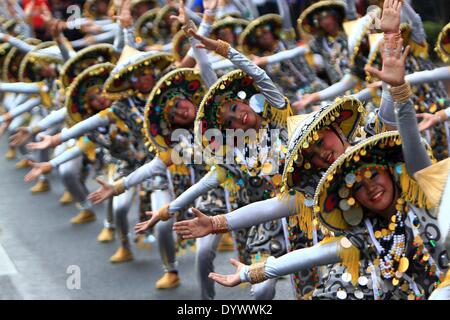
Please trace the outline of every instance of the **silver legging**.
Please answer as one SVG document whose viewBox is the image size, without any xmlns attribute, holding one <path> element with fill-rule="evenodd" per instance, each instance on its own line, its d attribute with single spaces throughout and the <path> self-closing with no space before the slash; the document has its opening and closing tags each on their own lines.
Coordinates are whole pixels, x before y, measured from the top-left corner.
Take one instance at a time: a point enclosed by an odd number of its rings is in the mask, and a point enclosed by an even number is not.
<svg viewBox="0 0 450 320">
<path fill-rule="evenodd" d="M 159 248 L 161 258 L 164 266 L 165 272 L 177 272 L 176 252 L 174 236 L 172 229 L 175 217 L 173 217 L 166 221 L 159 221 L 155 227 L 156 236 Z M 171 196 L 169 190 L 157 190 L 152 192 L 151 196 L 151 200 L 152 212 L 157 210 L 166 204 L 170 203 L 172 197 Z"/>
<path fill-rule="evenodd" d="M 272 278 L 274 279 L 269 279 L 263 282 L 256 284 L 252 286 L 252 290 L 254 295 L 255 300 L 271 300 L 275 297 L 276 289 L 277 278 Z"/>
<path fill-rule="evenodd" d="M 75 201 L 79 203 L 82 209 L 88 209 L 83 206 L 87 201 L 87 197 L 89 192 L 86 186 L 82 181 L 83 158 L 84 157 L 80 156 L 64 163 L 59 166 L 59 173 L 65 187 L 72 195 Z"/>
<path fill-rule="evenodd" d="M 209 273 L 214 271 L 214 266 L 213 262 L 216 256 L 216 251 L 222 235 L 220 234 L 211 234 L 204 237 L 196 239 L 196 265 L 197 277 L 200 285 L 201 291 L 201 298 L 204 300 L 210 300 L 214 299 L 215 295 L 215 289 L 214 284 L 215 282 L 208 277 Z"/>
<path fill-rule="evenodd" d="M 129 229 L 128 222 L 128 213 L 132 205 L 133 199 L 135 193 L 133 188 L 126 191 L 120 195 L 113 198 L 112 203 L 112 207 L 114 215 L 116 228 L 117 228 L 117 232 L 122 246 L 129 248 L 129 244 L 128 233 Z"/>
</svg>

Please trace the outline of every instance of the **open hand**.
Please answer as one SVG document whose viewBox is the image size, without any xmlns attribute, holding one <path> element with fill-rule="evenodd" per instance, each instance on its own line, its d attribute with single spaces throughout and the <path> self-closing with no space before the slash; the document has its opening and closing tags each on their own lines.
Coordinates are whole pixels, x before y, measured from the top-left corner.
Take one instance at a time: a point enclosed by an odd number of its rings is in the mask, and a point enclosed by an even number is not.
<svg viewBox="0 0 450 320">
<path fill-rule="evenodd" d="M 98 177 L 97 176 L 96 180 L 101 186 L 100 188 L 93 192 L 88 195 L 88 200 L 89 200 L 94 204 L 98 204 L 114 196 L 114 189 L 112 185 Z"/>
<path fill-rule="evenodd" d="M 419 131 L 423 131 L 428 129 L 438 124 L 439 122 L 435 115 L 434 115 L 430 113 L 419 113 L 421 114 L 416 114 L 416 116 L 418 119 L 422 119 L 422 121 L 418 123 L 418 125 Z"/>
<path fill-rule="evenodd" d="M 27 127 L 19 127 L 14 134 L 10 137 L 9 141 L 9 145 L 12 147 L 17 147 L 21 146 L 30 141 L 32 137 L 32 133 L 29 131 Z"/>
<path fill-rule="evenodd" d="M 379 70 L 371 66 L 366 66 L 365 70 L 372 75 L 377 77 L 388 84 L 392 86 L 398 86 L 402 85 L 405 81 L 405 66 L 406 60 L 410 50 L 408 45 L 402 54 L 403 40 L 400 38 L 394 38 L 387 41 L 383 40 L 381 47 L 382 57 L 383 63 L 382 70 Z"/>
<path fill-rule="evenodd" d="M 181 221 L 174 224 L 173 229 L 175 231 L 184 239 L 200 238 L 209 234 L 212 233 L 213 229 L 211 221 L 209 217 L 197 209 L 192 207 L 192 211 L 196 217 L 190 220 Z"/>
<path fill-rule="evenodd" d="M 60 144 L 59 135 L 52 136 L 48 135 L 43 135 L 41 141 L 37 142 L 28 143 L 26 147 L 30 150 L 43 150 L 47 149 L 51 147 L 55 147 Z"/>
<path fill-rule="evenodd" d="M 241 283 L 240 274 L 240 273 L 242 269 L 245 265 L 242 263 L 234 259 L 230 259 L 230 263 L 235 267 L 236 267 L 236 270 L 234 274 L 226 275 L 219 274 L 213 272 L 209 274 L 209 278 L 224 286 L 229 287 L 233 287 Z"/>
<path fill-rule="evenodd" d="M 145 214 L 150 217 L 150 219 L 144 222 L 141 222 L 136 224 L 134 229 L 136 233 L 142 233 L 148 230 L 153 227 L 156 223 L 160 221 L 161 219 L 159 215 L 158 211 L 147 211 Z"/>
<path fill-rule="evenodd" d="M 25 182 L 30 182 L 36 180 L 40 175 L 50 173 L 53 169 L 51 164 L 48 162 L 43 162 L 41 163 L 31 163 L 32 168 L 26 175 L 24 179 Z"/>
<path fill-rule="evenodd" d="M 381 30 L 385 33 L 389 34 L 390 33 L 398 33 L 400 26 L 400 13 L 402 4 L 402 0 L 385 0 L 384 2 L 382 15 L 381 20 Z"/>
</svg>

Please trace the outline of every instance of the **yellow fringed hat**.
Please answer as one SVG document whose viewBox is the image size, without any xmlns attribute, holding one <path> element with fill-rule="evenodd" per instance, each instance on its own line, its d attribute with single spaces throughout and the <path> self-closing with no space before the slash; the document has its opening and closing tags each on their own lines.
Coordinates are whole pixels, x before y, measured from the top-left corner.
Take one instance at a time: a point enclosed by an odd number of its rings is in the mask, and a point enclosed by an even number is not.
<svg viewBox="0 0 450 320">
<path fill-rule="evenodd" d="M 289 218 L 289 224 L 292 226 L 298 225 L 299 229 L 306 232 L 309 238 L 312 238 L 313 222 L 313 200 L 315 189 L 321 177 L 321 172 L 315 168 L 309 163 L 304 162 L 302 151 L 310 146 L 310 144 L 318 139 L 318 133 L 321 129 L 336 123 L 349 142 L 353 142 L 360 128 L 363 124 L 366 112 L 364 107 L 360 101 L 352 97 L 345 97 L 343 98 L 337 98 L 333 104 L 322 108 L 318 111 L 308 114 L 295 116 L 290 122 L 288 118 L 289 144 L 283 174 L 280 198 L 285 198 L 288 194 L 292 196 L 295 195 L 295 210 L 297 214 Z"/>
<path fill-rule="evenodd" d="M 448 23 L 440 32 L 436 43 L 435 50 L 443 62 L 448 63 L 450 60 L 450 23 Z"/>
<path fill-rule="evenodd" d="M 353 185 L 361 180 L 363 176 L 368 177 L 372 176 L 372 170 L 383 170 L 389 172 L 400 189 L 400 198 L 419 207 L 431 207 L 429 202 L 415 180 L 408 175 L 403 157 L 401 137 L 396 130 L 375 135 L 350 148 L 334 162 L 322 177 L 317 187 L 314 199 L 314 212 L 318 217 L 325 228 L 334 231 L 344 231 L 360 224 L 363 220 L 365 213 L 353 197 L 352 190 Z"/>
<path fill-rule="evenodd" d="M 87 95 L 92 92 L 101 93 L 103 85 L 110 73 L 113 69 L 114 65 L 108 62 L 91 66 L 85 70 L 74 79 L 67 90 L 65 104 L 65 108 L 67 109 L 68 115 L 72 123 L 77 123 L 92 116 L 101 111 L 102 110 L 95 110 L 90 106 Z"/>
<path fill-rule="evenodd" d="M 260 54 L 258 47 L 257 40 L 262 29 L 268 29 L 274 35 L 277 40 L 281 39 L 282 33 L 282 17 L 277 14 L 266 14 L 250 22 L 241 34 L 238 42 L 240 47 L 244 54 L 248 55 L 253 54 Z"/>
<path fill-rule="evenodd" d="M 110 76 L 106 81 L 104 86 L 104 90 L 111 99 L 121 99 L 135 95 L 144 99 L 148 96 L 132 88 L 131 79 L 135 71 L 141 68 L 147 68 L 154 76 L 156 81 L 162 73 L 173 63 L 174 59 L 172 55 L 168 53 L 156 53 L 139 51 L 126 45 L 121 56 L 112 72 Z"/>
<path fill-rule="evenodd" d="M 319 29 L 315 22 L 315 15 L 323 11 L 327 11 L 332 10 L 338 14 L 340 19 L 340 24 L 344 21 L 346 14 L 346 6 L 345 2 L 337 0 L 324 0 L 315 3 L 311 5 L 303 11 L 297 21 L 298 29 L 301 34 L 308 34 L 313 35 L 318 33 Z"/>
<path fill-rule="evenodd" d="M 37 51 L 49 48 L 56 45 L 56 42 L 51 41 L 38 44 L 32 51 L 28 52 L 22 60 L 20 64 L 18 76 L 20 82 L 37 82 L 45 80 L 38 75 L 37 69 L 44 64 L 54 64 L 61 65 L 64 61 L 56 55 L 39 55 L 35 54 Z"/>
<path fill-rule="evenodd" d="M 77 54 L 66 62 L 62 67 L 60 75 L 61 81 L 63 87 L 67 88 L 73 80 L 78 75 L 89 67 L 96 64 L 109 62 L 114 64 L 118 61 L 119 55 L 111 44 L 101 43 L 103 44 L 96 44 L 83 49 L 77 52 Z"/>
<path fill-rule="evenodd" d="M 217 129 L 222 131 L 224 137 L 226 128 L 221 117 L 223 104 L 228 101 L 240 101 L 246 103 L 252 107 L 252 103 L 257 104 L 259 109 L 261 109 L 261 115 L 264 120 L 271 124 L 283 127 L 287 127 L 287 118 L 292 115 L 291 105 L 286 97 L 285 109 L 278 109 L 269 105 L 254 82 L 254 79 L 241 70 L 235 70 L 226 74 L 220 78 L 211 86 L 201 102 L 197 115 L 195 123 L 195 135 L 197 142 L 204 146 L 207 150 L 216 155 L 224 156 L 232 150 L 228 147 L 218 146 L 218 149 L 214 147 L 211 149 L 216 143 L 207 139 L 204 135 L 208 129 Z"/>
<path fill-rule="evenodd" d="M 16 47 L 12 47 L 7 54 L 3 63 L 2 70 L 2 77 L 4 82 L 19 82 L 19 73 L 20 65 L 23 59 L 26 55 L 26 53 L 20 52 Z M 32 45 L 38 45 L 41 41 L 37 39 L 30 38 L 24 41 Z"/>
<path fill-rule="evenodd" d="M 178 68 L 166 74 L 160 79 L 151 92 L 146 104 L 144 122 L 145 134 L 152 147 L 158 152 L 162 151 L 166 151 L 171 147 L 172 143 L 170 139 L 173 130 L 177 128 L 176 125 L 172 124 L 167 114 L 179 99 L 188 99 L 196 106 L 198 106 L 206 91 L 206 88 L 204 84 L 199 71 L 191 68 Z"/>
<path fill-rule="evenodd" d="M 230 17 L 225 17 L 227 18 L 220 19 L 215 22 L 212 26 L 210 36 L 213 39 L 220 39 L 220 32 L 223 30 L 228 28 L 232 29 L 232 31 L 236 39 L 236 43 L 230 45 L 234 46 L 238 45 L 237 41 L 240 35 L 243 31 L 248 25 L 249 21 L 242 19 Z"/>
</svg>

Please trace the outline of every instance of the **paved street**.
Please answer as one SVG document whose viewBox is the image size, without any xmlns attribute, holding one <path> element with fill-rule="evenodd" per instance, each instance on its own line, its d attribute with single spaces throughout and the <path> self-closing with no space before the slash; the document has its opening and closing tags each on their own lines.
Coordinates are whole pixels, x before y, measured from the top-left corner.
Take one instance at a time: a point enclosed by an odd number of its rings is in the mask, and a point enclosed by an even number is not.
<svg viewBox="0 0 450 320">
<path fill-rule="evenodd" d="M 16 161 L 7 161 L 3 158 L 6 151 L 6 137 L 1 137 L 0 142 L 0 299 L 200 299 L 194 268 L 194 252 L 189 252 L 179 257 L 180 274 L 182 283 L 180 287 L 170 290 L 155 290 L 154 283 L 163 274 L 156 244 L 151 250 L 140 250 L 133 248 L 135 261 L 115 266 L 109 262 L 109 257 L 116 251 L 117 243 L 101 244 L 96 241 L 96 237 L 102 226 L 104 211 L 102 206 L 96 207 L 97 221 L 86 225 L 72 226 L 68 221 L 78 212 L 74 205 L 62 206 L 57 202 L 63 191 L 61 183 L 56 174 L 50 174 L 52 189 L 49 193 L 33 196 L 29 190 L 30 186 L 22 181 L 27 170 L 17 170 L 13 167 Z M 249 294 L 249 287 L 227 288 L 216 285 L 217 299 L 253 299 Z M 69 266 L 78 266 L 81 273 L 81 289 L 68 289 L 66 283 L 69 276 L 67 272 Z M 233 270 L 228 260 L 234 253 L 219 253 L 215 261 L 218 272 L 229 272 Z M 278 282 L 276 299 L 291 299 L 290 280 L 286 278 Z M 129 216 L 131 227 L 137 219 L 136 208 L 133 208 Z M 90 182 L 90 189 L 96 188 L 95 183 Z"/>
</svg>

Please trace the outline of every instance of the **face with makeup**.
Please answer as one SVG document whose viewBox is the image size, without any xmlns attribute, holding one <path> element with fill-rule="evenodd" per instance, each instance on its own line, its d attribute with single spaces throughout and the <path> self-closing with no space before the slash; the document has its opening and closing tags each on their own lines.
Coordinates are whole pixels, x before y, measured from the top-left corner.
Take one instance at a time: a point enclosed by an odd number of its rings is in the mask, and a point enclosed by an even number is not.
<svg viewBox="0 0 450 320">
<path fill-rule="evenodd" d="M 316 142 L 302 152 L 304 159 L 310 163 L 315 167 L 322 169 L 327 169 L 338 157 L 344 153 L 349 144 L 347 140 L 340 140 L 345 138 L 341 133 L 341 138 L 338 134 L 341 130 L 336 124 L 333 129 L 329 127 L 321 129 L 318 133 L 318 138 Z"/>
<path fill-rule="evenodd" d="M 140 69 L 135 71 L 131 78 L 131 80 L 132 86 L 134 90 L 137 90 L 142 93 L 150 93 L 150 92 L 155 84 L 155 79 L 153 74 L 149 68 L 145 68 L 147 69 Z"/>
<path fill-rule="evenodd" d="M 240 129 L 245 130 L 253 128 L 254 129 L 259 129 L 261 125 L 262 118 L 247 104 L 240 101 L 231 101 L 224 103 L 222 112 L 221 116 L 223 120 L 224 127 L 227 129 Z"/>
<path fill-rule="evenodd" d="M 43 64 L 39 69 L 39 75 L 44 78 L 54 78 L 57 76 L 56 67 L 52 64 Z"/>
<path fill-rule="evenodd" d="M 172 123 L 181 127 L 191 127 L 195 121 L 196 115 L 196 107 L 190 100 L 186 99 L 182 99 L 180 98 L 174 102 L 173 106 L 169 112 L 169 118 Z"/>
<path fill-rule="evenodd" d="M 383 213 L 391 207 L 394 202 L 395 194 L 395 187 L 391 176 L 388 171 L 372 169 L 371 171 L 372 175 L 369 179 L 363 175 L 361 182 L 356 182 L 353 187 L 353 194 L 356 200 L 361 206 L 366 208 L 375 213 Z"/>
<path fill-rule="evenodd" d="M 110 100 L 103 95 L 101 93 L 101 88 L 99 87 L 91 87 L 87 94 L 87 100 L 90 107 L 94 110 L 98 112 L 103 110 L 111 106 L 111 100 Z"/>
<path fill-rule="evenodd" d="M 327 35 L 335 35 L 339 29 L 338 21 L 335 15 L 331 14 L 333 13 L 329 11 L 324 11 L 320 13 L 319 13 L 316 18 L 319 26 Z"/>
<path fill-rule="evenodd" d="M 235 36 L 231 27 L 226 27 L 228 28 L 224 28 L 220 29 L 217 35 L 218 39 L 227 42 L 232 45 L 236 44 L 235 43 Z"/>
<path fill-rule="evenodd" d="M 257 39 L 258 45 L 261 49 L 266 50 L 272 50 L 274 45 L 276 41 L 276 39 L 270 29 L 271 28 L 266 28 L 262 27 L 261 30 L 260 35 L 258 35 Z"/>
</svg>

